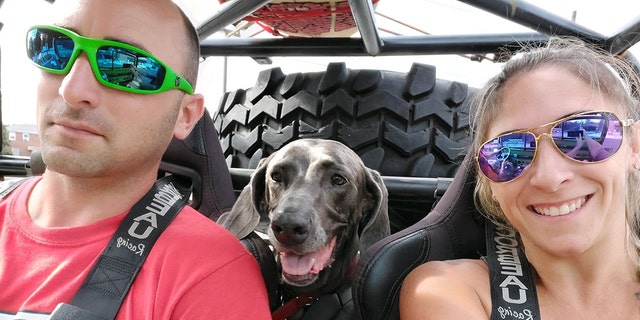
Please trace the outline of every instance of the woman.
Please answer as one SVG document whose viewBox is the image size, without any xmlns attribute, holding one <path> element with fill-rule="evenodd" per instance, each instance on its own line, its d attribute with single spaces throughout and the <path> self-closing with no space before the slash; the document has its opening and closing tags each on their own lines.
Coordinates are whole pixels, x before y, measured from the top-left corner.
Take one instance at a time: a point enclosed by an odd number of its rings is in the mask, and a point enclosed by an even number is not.
<svg viewBox="0 0 640 320">
<path fill-rule="evenodd" d="M 640 319 L 640 294 L 638 223 L 640 207 L 640 108 L 636 91 L 628 88 L 638 88 L 638 77 L 629 66 L 613 56 L 588 47 L 579 40 L 554 38 L 543 48 L 534 48 L 509 61 L 500 73 L 489 81 L 476 100 L 474 126 L 475 134 L 472 146 L 480 159 L 488 156 L 492 162 L 517 161 L 519 170 L 509 175 L 497 175 L 485 166 L 479 166 L 476 190 L 478 204 L 492 221 L 514 229 L 532 268 L 539 306 L 538 319 Z M 415 269 L 406 279 L 401 291 L 400 311 L 402 320 L 421 319 L 491 319 L 492 305 L 488 266 L 482 259 L 429 262 Z M 613 152 L 604 159 L 574 159 L 570 153 L 575 144 L 575 138 L 566 138 L 563 129 L 585 122 L 604 121 L 608 123 L 603 145 Z M 501 147 L 510 147 L 508 157 L 491 156 Z M 508 314 L 497 314 L 495 319 L 513 319 L 518 318 Z"/>
</svg>

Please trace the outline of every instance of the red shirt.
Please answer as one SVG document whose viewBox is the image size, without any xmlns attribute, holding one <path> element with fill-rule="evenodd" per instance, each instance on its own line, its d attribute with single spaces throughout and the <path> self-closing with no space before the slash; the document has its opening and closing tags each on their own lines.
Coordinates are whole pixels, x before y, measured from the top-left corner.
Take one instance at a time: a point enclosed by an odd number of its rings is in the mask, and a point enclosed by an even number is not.
<svg viewBox="0 0 640 320">
<path fill-rule="evenodd" d="M 187 206 L 178 215 L 156 242 L 124 301 L 116 319 L 271 319 L 265 286 L 256 260 L 228 231 L 191 208 Z M 40 178 L 34 178 L 24 183 L 0 203 L 0 317 L 19 314 L 19 319 L 43 319 L 43 314 L 50 314 L 59 302 L 69 303 L 104 249 L 126 213 L 85 226 L 66 228 L 43 228 L 35 225 L 27 212 L 26 204 L 29 194 Z"/>
</svg>

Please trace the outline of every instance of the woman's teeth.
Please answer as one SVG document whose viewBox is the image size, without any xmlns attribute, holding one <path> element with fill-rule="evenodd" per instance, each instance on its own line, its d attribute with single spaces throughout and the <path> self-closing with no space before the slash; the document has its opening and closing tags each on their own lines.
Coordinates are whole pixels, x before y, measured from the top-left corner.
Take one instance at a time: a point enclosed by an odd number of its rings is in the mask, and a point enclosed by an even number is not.
<svg viewBox="0 0 640 320">
<path fill-rule="evenodd" d="M 586 202 L 586 198 L 584 197 L 577 200 L 563 204 L 559 206 L 543 207 L 533 207 L 534 211 L 540 214 L 550 216 L 559 216 L 567 214 L 574 211 L 579 208 Z"/>
</svg>

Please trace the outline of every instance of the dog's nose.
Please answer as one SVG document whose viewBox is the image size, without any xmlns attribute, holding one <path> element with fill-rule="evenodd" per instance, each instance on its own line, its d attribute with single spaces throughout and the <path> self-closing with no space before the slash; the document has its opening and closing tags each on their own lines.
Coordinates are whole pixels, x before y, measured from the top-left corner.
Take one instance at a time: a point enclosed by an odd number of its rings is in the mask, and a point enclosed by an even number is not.
<svg viewBox="0 0 640 320">
<path fill-rule="evenodd" d="M 296 245 L 305 241 L 309 235 L 309 221 L 302 216 L 294 214 L 283 214 L 271 221 L 271 228 L 277 240 L 283 244 L 292 245 Z"/>
</svg>

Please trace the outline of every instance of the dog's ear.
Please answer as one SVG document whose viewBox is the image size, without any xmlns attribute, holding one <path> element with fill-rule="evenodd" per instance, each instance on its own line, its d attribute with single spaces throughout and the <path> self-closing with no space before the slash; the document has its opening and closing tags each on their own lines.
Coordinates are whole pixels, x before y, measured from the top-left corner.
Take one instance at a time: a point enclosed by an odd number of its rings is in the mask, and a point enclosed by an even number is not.
<svg viewBox="0 0 640 320">
<path fill-rule="evenodd" d="M 231 210 L 222 214 L 217 221 L 220 225 L 227 229 L 239 239 L 243 238 L 255 230 L 260 221 L 260 217 L 264 210 L 265 184 L 265 177 L 267 165 L 271 157 L 261 160 L 258 166 L 252 174 L 249 184 L 246 185 L 236 200 Z"/>
<path fill-rule="evenodd" d="M 388 191 L 378 171 L 367 168 L 366 179 L 366 190 L 373 196 L 374 200 L 373 206 L 367 211 L 363 213 L 363 218 L 360 224 L 360 251 L 361 253 L 374 243 L 390 234 L 390 227 L 388 213 Z"/>
</svg>

